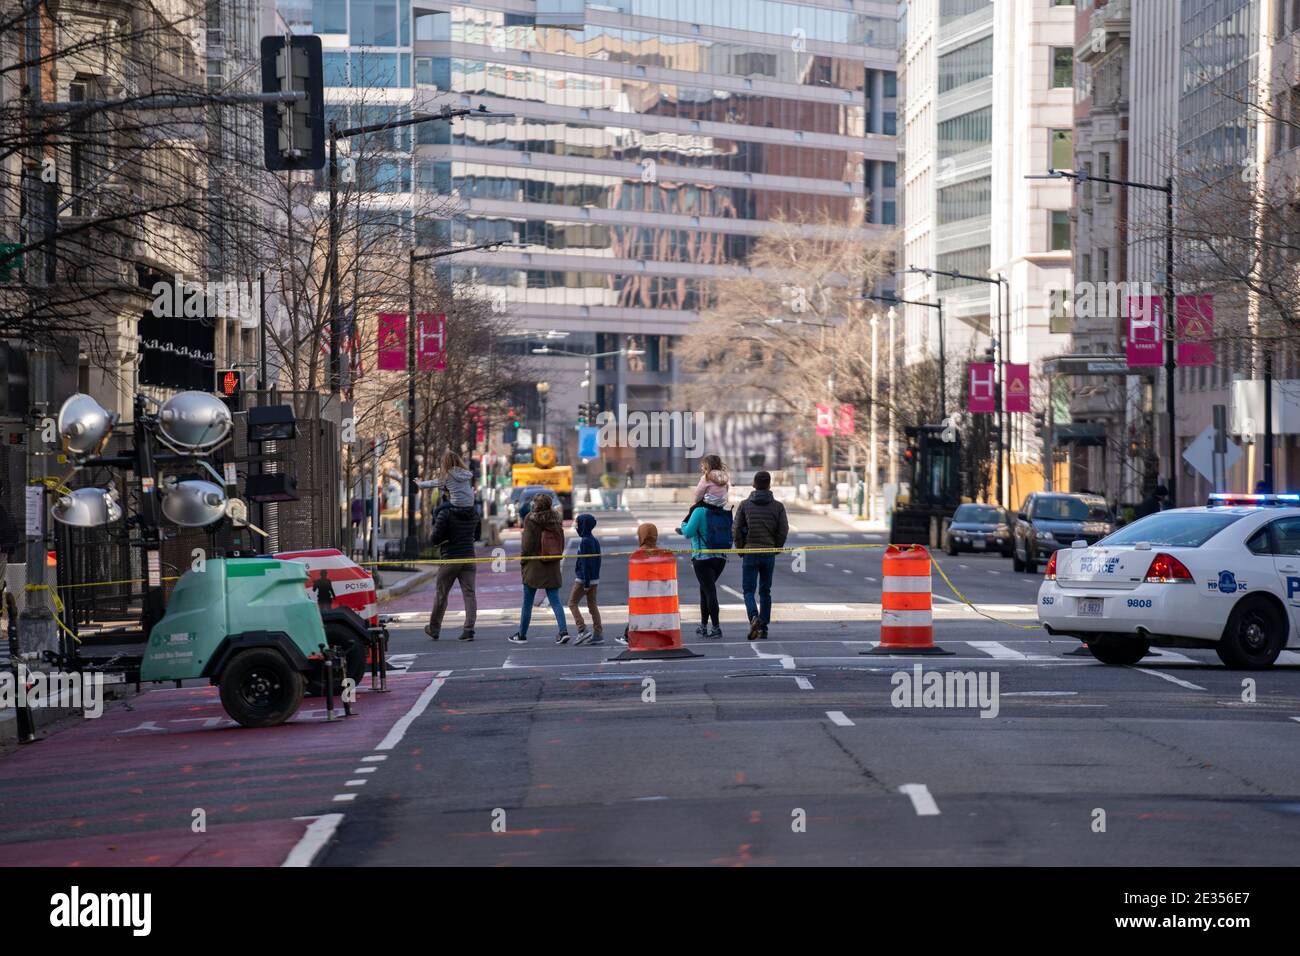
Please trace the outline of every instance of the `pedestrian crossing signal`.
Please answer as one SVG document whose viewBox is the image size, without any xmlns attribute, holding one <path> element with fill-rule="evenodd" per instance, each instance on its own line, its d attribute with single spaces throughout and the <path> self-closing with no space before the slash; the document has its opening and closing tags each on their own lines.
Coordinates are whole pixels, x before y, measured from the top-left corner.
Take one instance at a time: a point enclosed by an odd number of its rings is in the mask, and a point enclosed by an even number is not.
<svg viewBox="0 0 1300 956">
<path fill-rule="evenodd" d="M 228 400 L 237 399 L 243 390 L 242 371 L 235 369 L 226 369 L 218 372 L 218 391 L 222 398 Z"/>
</svg>

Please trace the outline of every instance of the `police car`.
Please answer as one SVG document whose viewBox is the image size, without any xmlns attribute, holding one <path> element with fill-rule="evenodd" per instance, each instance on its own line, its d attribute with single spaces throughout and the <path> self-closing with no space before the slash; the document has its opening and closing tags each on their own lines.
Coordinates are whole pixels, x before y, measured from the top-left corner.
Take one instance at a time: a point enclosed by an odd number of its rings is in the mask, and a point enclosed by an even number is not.
<svg viewBox="0 0 1300 956">
<path fill-rule="evenodd" d="M 1038 618 L 1049 634 L 1079 637 L 1100 662 L 1116 665 L 1135 664 L 1152 647 L 1213 647 L 1226 665 L 1235 668 L 1270 667 L 1288 644 L 1296 645 L 1300 627 L 1300 495 L 1213 495 L 1205 507 L 1171 509 L 1139 519 L 1089 547 L 1082 540 L 1051 554 L 1038 595 Z"/>
</svg>

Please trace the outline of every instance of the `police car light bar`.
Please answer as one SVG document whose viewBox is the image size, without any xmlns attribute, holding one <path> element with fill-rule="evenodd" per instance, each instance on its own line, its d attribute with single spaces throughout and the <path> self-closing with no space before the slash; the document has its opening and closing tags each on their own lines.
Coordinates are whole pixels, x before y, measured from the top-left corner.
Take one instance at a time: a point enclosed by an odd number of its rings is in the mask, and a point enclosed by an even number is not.
<svg viewBox="0 0 1300 956">
<path fill-rule="evenodd" d="M 1300 494 L 1261 494 L 1211 493 L 1208 497 L 1207 506 L 1240 507 L 1300 507 Z"/>
</svg>

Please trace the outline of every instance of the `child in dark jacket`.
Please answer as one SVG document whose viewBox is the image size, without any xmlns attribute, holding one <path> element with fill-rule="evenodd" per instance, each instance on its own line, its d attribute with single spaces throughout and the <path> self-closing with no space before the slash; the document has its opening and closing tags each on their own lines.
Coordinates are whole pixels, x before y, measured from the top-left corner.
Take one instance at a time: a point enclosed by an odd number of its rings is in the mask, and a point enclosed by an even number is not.
<svg viewBox="0 0 1300 956">
<path fill-rule="evenodd" d="M 574 526 L 579 536 L 578 558 L 575 569 L 575 578 L 569 599 L 569 607 L 578 629 L 575 644 L 604 644 L 603 631 L 597 601 L 597 592 L 601 561 L 601 546 L 592 531 L 597 522 L 595 517 L 587 512 L 577 516 Z M 578 605 L 585 598 L 593 626 L 588 630 Z"/>
</svg>

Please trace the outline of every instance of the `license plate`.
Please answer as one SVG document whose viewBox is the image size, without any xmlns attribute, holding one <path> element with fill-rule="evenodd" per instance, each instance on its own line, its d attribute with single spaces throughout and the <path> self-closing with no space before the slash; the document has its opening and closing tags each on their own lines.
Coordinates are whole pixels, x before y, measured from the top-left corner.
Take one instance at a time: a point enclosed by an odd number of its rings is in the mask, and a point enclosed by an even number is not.
<svg viewBox="0 0 1300 956">
<path fill-rule="evenodd" d="M 982 550 L 986 548 L 986 541 L 982 538 L 977 538 L 972 540 L 973 549 Z"/>
<path fill-rule="evenodd" d="M 1099 617 L 1103 614 L 1103 598 L 1080 598 L 1076 600 L 1076 612 L 1078 616 Z"/>
</svg>

